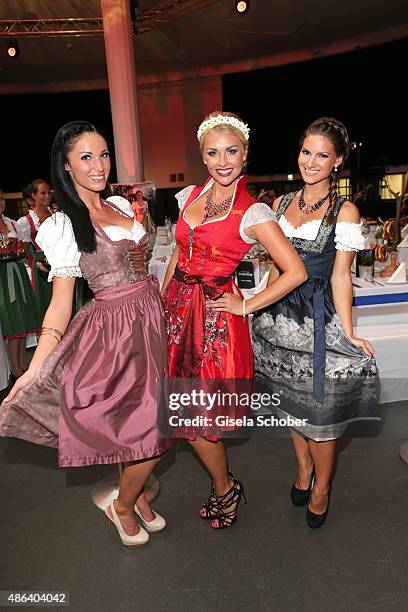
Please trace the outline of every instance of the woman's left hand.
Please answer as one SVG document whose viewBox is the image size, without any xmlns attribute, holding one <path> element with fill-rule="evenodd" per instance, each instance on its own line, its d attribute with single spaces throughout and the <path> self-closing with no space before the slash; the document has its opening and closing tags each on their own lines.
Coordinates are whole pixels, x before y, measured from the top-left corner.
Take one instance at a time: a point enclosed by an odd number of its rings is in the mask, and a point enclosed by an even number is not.
<svg viewBox="0 0 408 612">
<path fill-rule="evenodd" d="M 348 337 L 351 342 L 355 345 L 363 349 L 364 353 L 370 356 L 371 356 L 375 353 L 374 349 L 372 345 L 369 341 L 365 339 L 359 338 L 353 335 L 349 335 Z"/>
<path fill-rule="evenodd" d="M 225 293 L 216 300 L 207 300 L 206 303 L 207 306 L 219 311 L 242 316 L 243 312 L 243 300 L 241 296 L 233 294 Z"/>
</svg>

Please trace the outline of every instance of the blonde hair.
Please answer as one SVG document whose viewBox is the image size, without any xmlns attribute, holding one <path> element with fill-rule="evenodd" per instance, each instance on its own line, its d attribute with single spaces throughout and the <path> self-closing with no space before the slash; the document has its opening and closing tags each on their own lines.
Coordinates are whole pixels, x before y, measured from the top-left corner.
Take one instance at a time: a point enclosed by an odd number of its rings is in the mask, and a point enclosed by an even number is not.
<svg viewBox="0 0 408 612">
<path fill-rule="evenodd" d="M 248 141 L 245 137 L 244 133 L 238 128 L 233 125 L 226 123 L 219 123 L 217 126 L 209 127 L 202 132 L 198 138 L 200 146 L 201 152 L 203 152 L 204 142 L 205 138 L 209 131 L 215 130 L 221 132 L 229 133 L 233 135 L 239 139 L 245 150 L 248 148 Z M 235 119 L 245 125 L 241 118 L 234 114 L 229 112 L 218 111 L 214 111 L 208 115 L 204 118 L 203 123 L 213 118 L 222 116 L 226 117 L 230 117 Z"/>
</svg>

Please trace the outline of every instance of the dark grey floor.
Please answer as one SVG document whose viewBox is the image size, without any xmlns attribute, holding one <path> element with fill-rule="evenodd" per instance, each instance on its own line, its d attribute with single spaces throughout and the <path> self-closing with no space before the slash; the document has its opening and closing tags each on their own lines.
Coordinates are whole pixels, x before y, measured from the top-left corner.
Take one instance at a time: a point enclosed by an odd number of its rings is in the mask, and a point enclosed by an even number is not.
<svg viewBox="0 0 408 612">
<path fill-rule="evenodd" d="M 152 538 L 147 546 L 135 549 L 123 547 L 114 529 L 105 529 L 105 516 L 91 503 L 90 492 L 98 480 L 116 469 L 108 466 L 62 470 L 56 468 L 56 451 L 12 439 L 0 439 L 0 530 L 0 590 L 70 590 L 71 609 L 79 612 L 162 610 L 205 611 L 209 610 L 326 611 L 363 611 L 398 612 L 408 610 L 408 466 L 398 458 L 400 440 L 360 438 L 351 440 L 344 438 L 341 444 L 328 521 L 321 530 L 311 531 L 305 524 L 305 510 L 291 506 L 288 495 L 294 476 L 294 462 L 289 439 L 234 441 L 227 442 L 231 466 L 244 482 L 249 504 L 240 508 L 239 521 L 229 530 L 215 532 L 197 516 L 199 505 L 208 493 L 209 481 L 185 442 L 177 443 L 158 468 L 162 491 L 154 506 L 168 519 L 168 529 Z"/>
</svg>

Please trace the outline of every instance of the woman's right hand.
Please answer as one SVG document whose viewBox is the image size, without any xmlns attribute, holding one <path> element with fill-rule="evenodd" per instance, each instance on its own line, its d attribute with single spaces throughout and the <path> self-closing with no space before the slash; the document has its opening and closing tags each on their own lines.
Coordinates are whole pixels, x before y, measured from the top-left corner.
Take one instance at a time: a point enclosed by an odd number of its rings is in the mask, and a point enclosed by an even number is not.
<svg viewBox="0 0 408 612">
<path fill-rule="evenodd" d="M 4 400 L 6 402 L 10 401 L 14 398 L 18 391 L 30 385 L 35 380 L 37 373 L 29 369 L 18 378 L 10 391 L 8 395 Z"/>
</svg>

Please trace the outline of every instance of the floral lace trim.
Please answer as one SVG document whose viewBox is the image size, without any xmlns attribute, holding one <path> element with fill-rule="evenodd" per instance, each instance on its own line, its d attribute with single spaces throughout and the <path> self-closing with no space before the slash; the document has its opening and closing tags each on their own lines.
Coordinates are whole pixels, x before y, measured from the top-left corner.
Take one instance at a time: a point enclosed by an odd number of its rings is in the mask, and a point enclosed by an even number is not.
<svg viewBox="0 0 408 612">
<path fill-rule="evenodd" d="M 54 277 L 63 278 L 82 277 L 82 273 L 79 266 L 63 266 L 65 267 L 51 268 L 48 277 L 48 281 L 51 282 Z"/>
<path fill-rule="evenodd" d="M 240 235 L 243 241 L 250 244 L 255 244 L 257 240 L 249 237 L 244 231 L 246 228 L 269 221 L 277 221 L 276 215 L 267 204 L 258 202 L 250 206 L 243 216 L 240 226 Z"/>
</svg>

